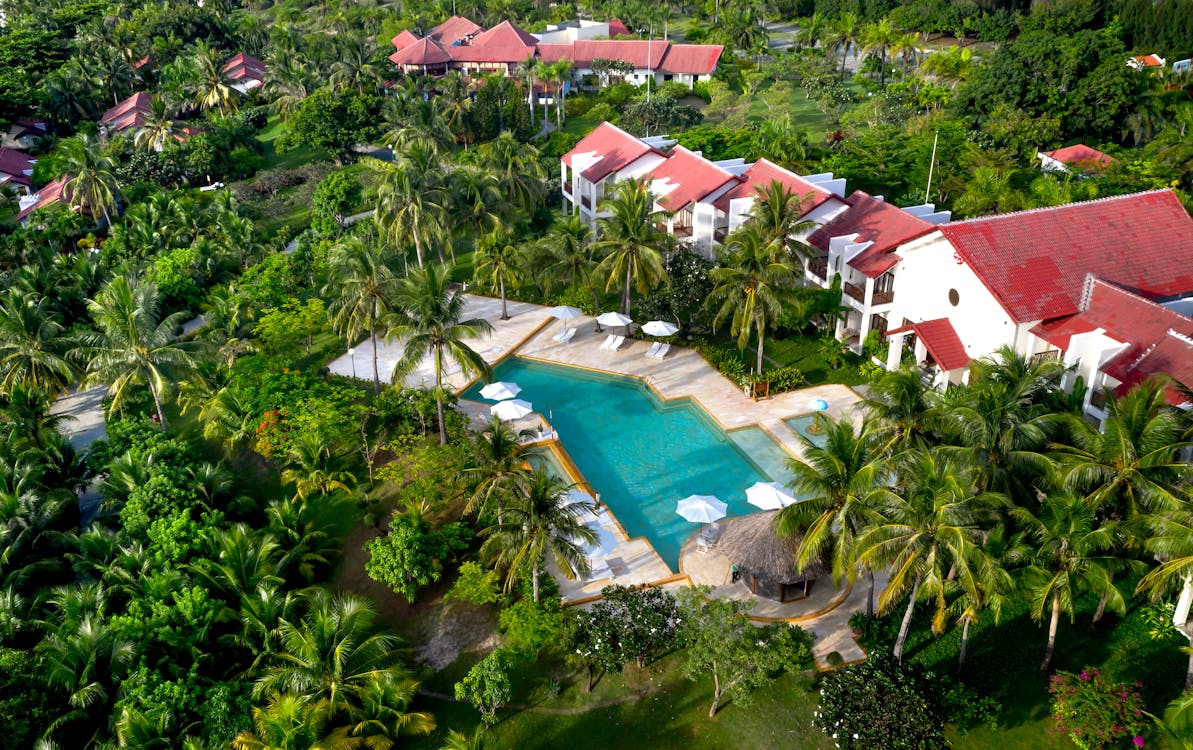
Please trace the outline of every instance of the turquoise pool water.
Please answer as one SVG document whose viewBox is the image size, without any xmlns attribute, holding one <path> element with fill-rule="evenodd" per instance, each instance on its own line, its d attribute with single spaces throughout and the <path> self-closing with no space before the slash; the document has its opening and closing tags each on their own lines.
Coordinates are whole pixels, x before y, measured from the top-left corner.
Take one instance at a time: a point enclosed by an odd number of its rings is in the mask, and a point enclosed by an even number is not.
<svg viewBox="0 0 1193 750">
<path fill-rule="evenodd" d="M 513 381 L 523 388 L 518 397 L 531 402 L 535 410 L 550 419 L 564 447 L 585 478 L 601 496 L 630 536 L 646 536 L 672 570 L 678 570 L 679 552 L 684 542 L 702 526 L 684 520 L 674 512 L 678 501 L 692 494 L 712 494 L 728 504 L 729 517 L 758 511 L 746 502 L 745 490 L 757 481 L 783 481 L 785 477 L 772 475 L 781 471 L 788 453 L 760 427 L 732 431 L 732 439 L 698 405 L 688 399 L 664 402 L 644 383 L 634 378 L 609 375 L 576 368 L 511 357 L 496 367 L 492 380 Z M 480 384 L 476 384 L 462 396 L 480 401 Z M 739 443 L 748 445 L 749 455 Z"/>
<path fill-rule="evenodd" d="M 824 447 L 827 442 L 827 436 L 823 431 L 812 433 L 808 433 L 808 428 L 813 426 L 816 421 L 815 415 L 802 415 L 795 417 L 789 418 L 784 421 L 796 434 L 807 438 L 815 445 L 819 447 Z"/>
</svg>

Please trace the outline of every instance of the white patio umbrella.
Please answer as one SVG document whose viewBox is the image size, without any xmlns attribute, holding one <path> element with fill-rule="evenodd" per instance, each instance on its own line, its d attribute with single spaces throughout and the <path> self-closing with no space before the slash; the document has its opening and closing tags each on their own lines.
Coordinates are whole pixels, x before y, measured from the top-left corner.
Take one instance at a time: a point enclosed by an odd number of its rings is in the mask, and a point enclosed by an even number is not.
<svg viewBox="0 0 1193 750">
<path fill-rule="evenodd" d="M 663 337 L 674 335 L 678 330 L 678 326 L 668 321 L 654 320 L 645 324 L 642 328 L 642 332 L 650 336 Z"/>
<path fill-rule="evenodd" d="M 678 502 L 677 513 L 686 520 L 698 523 L 710 523 L 725 517 L 727 509 L 727 504 L 721 501 L 714 496 L 706 495 L 692 495 Z"/>
<path fill-rule="evenodd" d="M 583 316 L 583 311 L 576 307 L 564 305 L 562 305 L 551 308 L 548 312 L 551 317 L 563 321 L 563 326 L 567 328 L 567 321 L 573 319 Z"/>
<path fill-rule="evenodd" d="M 509 421 L 519 419 L 524 417 L 533 412 L 532 404 L 524 400 L 518 399 L 510 399 L 501 401 L 490 408 L 490 413 L 504 420 Z"/>
<path fill-rule="evenodd" d="M 747 499 L 750 504 L 765 510 L 776 510 L 795 503 L 796 499 L 779 484 L 774 482 L 758 482 L 746 490 Z"/>
<path fill-rule="evenodd" d="M 496 401 L 502 401 L 516 397 L 522 390 L 516 383 L 500 381 L 485 385 L 480 391 L 480 395 L 486 399 Z"/>
<path fill-rule="evenodd" d="M 629 316 L 616 312 L 607 312 L 597 316 L 597 322 L 604 326 L 628 326 L 634 322 Z"/>
</svg>

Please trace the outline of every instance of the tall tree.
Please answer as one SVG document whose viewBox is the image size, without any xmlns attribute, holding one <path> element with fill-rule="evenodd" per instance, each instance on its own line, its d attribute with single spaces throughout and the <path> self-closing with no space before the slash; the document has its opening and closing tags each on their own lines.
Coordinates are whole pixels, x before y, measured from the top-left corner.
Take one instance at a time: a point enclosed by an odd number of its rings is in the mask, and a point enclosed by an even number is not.
<svg viewBox="0 0 1193 750">
<path fill-rule="evenodd" d="M 144 384 L 149 388 L 162 429 L 167 429 L 167 419 L 163 409 L 163 400 L 171 389 L 174 373 L 194 370 L 198 361 L 198 343 L 178 341 L 174 333 L 184 320 L 184 313 L 177 312 L 163 318 L 159 317 L 159 299 L 156 285 L 130 277 L 118 276 L 107 283 L 96 297 L 88 301 L 88 308 L 97 330 L 83 335 L 88 360 L 84 386 L 107 385 L 112 408 L 118 410 L 129 400 L 134 386 Z"/>
<path fill-rule="evenodd" d="M 515 288 L 521 283 L 521 271 L 525 263 L 524 255 L 518 247 L 512 244 L 513 236 L 508 227 L 498 226 L 491 232 L 478 239 L 475 261 L 475 277 L 483 283 L 493 285 L 498 288 L 502 309 L 501 320 L 509 320 L 506 296 L 506 288 L 507 282 Z"/>
<path fill-rule="evenodd" d="M 594 312 L 599 313 L 599 293 L 594 272 L 599 262 L 590 224 L 577 214 L 558 221 L 540 242 L 550 260 L 548 270 L 552 276 L 570 288 L 573 306 L 578 304 L 578 290 L 582 284 L 592 296 Z"/>
<path fill-rule="evenodd" d="M 546 188 L 546 176 L 538 150 L 532 145 L 520 143 L 509 131 L 502 133 L 495 139 L 478 147 L 479 157 L 479 166 L 492 174 L 504 196 L 508 206 L 515 207 L 525 214 L 533 213 Z"/>
<path fill-rule="evenodd" d="M 116 160 L 105 153 L 99 141 L 88 135 L 78 135 L 61 142 L 58 147 L 56 165 L 61 175 L 67 176 L 63 194 L 68 196 L 71 207 L 83 209 L 93 216 L 102 215 L 106 224 L 110 224 L 111 214 L 115 212 L 120 188 L 115 174 Z"/>
<path fill-rule="evenodd" d="M 379 227 L 406 248 L 405 242 L 413 243 L 420 268 L 425 265 L 425 250 L 429 243 L 441 239 L 445 231 L 447 199 L 444 189 L 446 177 L 441 154 L 433 144 L 422 140 L 410 142 L 397 154 L 393 163 L 370 159 L 365 162 L 382 175 L 374 217 Z"/>
<path fill-rule="evenodd" d="M 52 395 L 63 390 L 73 381 L 74 368 L 66 356 L 72 343 L 52 310 L 52 301 L 49 297 L 17 288 L 10 288 L 0 295 L 0 393 L 9 394 L 19 385 L 41 389 Z"/>
<path fill-rule="evenodd" d="M 395 307 L 398 279 L 392 267 L 392 255 L 378 242 L 359 237 L 353 237 L 332 248 L 330 259 L 334 277 L 324 291 L 325 296 L 330 297 L 329 315 L 338 332 L 345 337 L 351 346 L 362 333 L 367 333 L 370 339 L 374 392 L 380 394 L 378 338 L 385 335 L 396 311 Z"/>
<path fill-rule="evenodd" d="M 394 370 L 394 382 L 399 384 L 418 367 L 424 357 L 430 356 L 434 375 L 434 386 L 441 446 L 447 442 L 444 402 L 445 394 L 443 380 L 445 362 L 450 359 L 466 375 L 488 374 L 489 367 L 482 357 L 467 344 L 492 332 L 492 325 L 480 318 L 463 320 L 465 301 L 462 289 L 450 286 L 451 269 L 445 266 L 430 266 L 412 271 L 410 276 L 399 283 L 397 306 L 403 317 L 389 335 L 403 340 L 403 353 Z"/>
<path fill-rule="evenodd" d="M 627 180 L 616 184 L 600 206 L 610 215 L 598 219 L 600 238 L 595 246 L 605 256 L 596 270 L 607 278 L 606 291 L 621 286 L 622 314 L 630 314 L 631 288 L 636 287 L 643 295 L 667 278 L 663 255 L 671 246 L 672 238 L 659 228 L 659 223 L 665 220 L 666 213 L 655 209 L 653 197 L 645 181 Z"/>
<path fill-rule="evenodd" d="M 757 225 L 764 239 L 774 244 L 782 258 L 791 263 L 800 263 L 808 251 L 808 246 L 796 240 L 795 235 L 812 227 L 810 222 L 802 221 L 803 211 L 801 204 L 803 197 L 781 182 L 775 180 L 759 189 L 751 214 L 752 221 Z"/>
</svg>

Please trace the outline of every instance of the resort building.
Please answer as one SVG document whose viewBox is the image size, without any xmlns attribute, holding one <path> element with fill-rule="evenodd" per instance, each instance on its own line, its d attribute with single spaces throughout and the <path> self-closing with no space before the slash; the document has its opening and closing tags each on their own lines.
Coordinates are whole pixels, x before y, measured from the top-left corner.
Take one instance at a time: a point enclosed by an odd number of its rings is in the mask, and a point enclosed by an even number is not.
<svg viewBox="0 0 1193 750">
<path fill-rule="evenodd" d="M 228 81 L 230 86 L 241 94 L 245 94 L 262 86 L 264 82 L 267 69 L 266 65 L 260 60 L 243 52 L 234 56 L 221 68 L 221 72 Z"/>
<path fill-rule="evenodd" d="M 133 138 L 152 115 L 152 97 L 150 93 L 142 91 L 134 94 L 107 110 L 100 119 L 100 135 L 105 138 L 116 133 L 123 133 Z"/>
<path fill-rule="evenodd" d="M 1041 170 L 1046 172 L 1061 173 L 1075 173 L 1079 175 L 1099 171 L 1116 162 L 1114 158 L 1098 150 L 1082 144 L 1077 144 L 1063 148 L 1037 153 Z"/>
<path fill-rule="evenodd" d="M 0 145 L 11 148 L 31 148 L 36 145 L 37 140 L 47 135 L 49 131 L 49 125 L 45 120 L 34 119 L 32 120 L 18 120 L 12 123 L 0 139 Z"/>
<path fill-rule="evenodd" d="M 1150 375 L 1165 373 L 1193 385 L 1193 222 L 1172 190 L 1161 190 L 950 223 L 946 214 L 924 214 L 926 207 L 895 209 L 860 193 L 852 194 L 850 208 L 808 238 L 813 247 L 828 248 L 827 276 L 842 275 L 844 304 L 852 311 L 838 334 L 858 351 L 870 331 L 884 331 L 888 339 L 886 366 L 894 370 L 909 354 L 936 386 L 965 381 L 971 360 L 992 355 L 1004 345 L 1029 358 L 1060 360 L 1074 369 L 1066 384 L 1073 386 L 1079 375 L 1087 388 L 1085 410 L 1094 419 L 1105 417 L 1102 407 L 1107 392 L 1121 392 Z"/>
<path fill-rule="evenodd" d="M 388 57 L 403 73 L 439 76 L 454 70 L 467 74 L 515 76 L 519 66 L 529 59 L 549 64 L 564 60 L 572 62 L 570 78 L 564 86 L 594 89 L 615 80 L 625 80 L 639 85 L 652 78 L 656 84 L 674 81 L 690 86 L 696 82 L 709 80 L 723 51 L 722 45 L 674 44 L 667 40 L 595 39 L 603 30 L 609 37 L 629 32 L 620 22 L 570 25 L 552 28 L 540 35 L 533 35 L 506 20 L 487 30 L 466 18 L 454 16 L 421 37 L 407 30 L 391 39 L 396 51 Z M 614 75 L 599 75 L 593 69 L 594 60 L 624 61 L 632 70 Z"/>
<path fill-rule="evenodd" d="M 803 217 L 813 228 L 827 221 L 848 207 L 842 196 L 846 182 L 827 174 L 801 177 L 765 159 L 750 164 L 739 158 L 714 162 L 664 136 L 638 138 L 607 122 L 600 125 L 561 158 L 561 187 L 565 210 L 593 222 L 606 214 L 599 205 L 612 185 L 627 179 L 646 179 L 655 198 L 656 208 L 671 214 L 663 228 L 696 251 L 711 259 L 729 231 L 738 228 L 746 219 L 760 189 L 777 179 L 802 197 Z"/>
<path fill-rule="evenodd" d="M 27 225 L 31 215 L 36 211 L 69 199 L 68 192 L 66 186 L 71 178 L 64 176 L 50 182 L 34 193 L 23 196 L 19 202 L 19 211 L 15 219 L 20 223 Z"/>
<path fill-rule="evenodd" d="M 0 147 L 0 187 L 8 187 L 28 196 L 32 189 L 32 176 L 36 160 L 21 151 L 6 147 Z"/>
</svg>

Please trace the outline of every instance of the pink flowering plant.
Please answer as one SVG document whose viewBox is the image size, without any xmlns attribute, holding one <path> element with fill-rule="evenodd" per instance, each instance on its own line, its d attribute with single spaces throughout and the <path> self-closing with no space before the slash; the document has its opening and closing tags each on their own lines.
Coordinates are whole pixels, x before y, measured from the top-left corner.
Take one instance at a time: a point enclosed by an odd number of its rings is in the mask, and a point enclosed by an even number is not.
<svg viewBox="0 0 1193 750">
<path fill-rule="evenodd" d="M 1051 711 L 1056 731 L 1068 736 L 1075 746 L 1084 750 L 1101 750 L 1108 747 L 1142 748 L 1145 744 L 1141 733 L 1146 725 L 1143 701 L 1136 689 L 1142 686 L 1138 681 L 1131 686 L 1109 682 L 1097 669 L 1087 668 L 1079 673 L 1059 671 L 1050 678 Z"/>
</svg>

